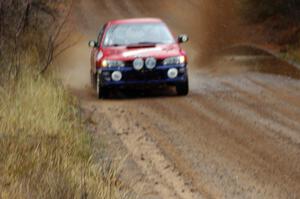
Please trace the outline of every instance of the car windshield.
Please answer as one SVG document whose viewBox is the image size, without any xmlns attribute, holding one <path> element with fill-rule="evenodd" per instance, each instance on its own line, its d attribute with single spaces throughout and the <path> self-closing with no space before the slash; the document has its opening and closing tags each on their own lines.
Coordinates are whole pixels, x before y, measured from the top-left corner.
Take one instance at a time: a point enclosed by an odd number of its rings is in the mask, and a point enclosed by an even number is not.
<svg viewBox="0 0 300 199">
<path fill-rule="evenodd" d="M 138 23 L 136 24 L 120 24 L 111 26 L 107 32 L 104 41 L 104 47 L 115 46 L 127 46 L 131 45 L 154 44 L 166 44 L 175 43 L 174 39 L 172 35 L 164 23 Z"/>
</svg>

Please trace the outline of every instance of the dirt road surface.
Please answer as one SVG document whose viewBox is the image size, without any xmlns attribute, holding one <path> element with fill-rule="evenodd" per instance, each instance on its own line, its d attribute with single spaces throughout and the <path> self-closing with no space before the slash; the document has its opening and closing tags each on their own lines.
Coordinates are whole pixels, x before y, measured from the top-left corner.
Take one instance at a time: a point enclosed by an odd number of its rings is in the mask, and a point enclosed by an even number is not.
<svg viewBox="0 0 300 199">
<path fill-rule="evenodd" d="M 127 153 L 128 157 L 124 164 L 123 174 L 125 179 L 133 181 L 142 186 L 140 190 L 140 198 L 155 199 L 241 198 L 270 199 L 300 199 L 300 88 L 299 73 L 296 69 L 266 55 L 228 55 L 220 58 L 208 66 L 201 66 L 191 62 L 190 67 L 191 91 L 188 97 L 176 97 L 171 90 L 157 91 L 151 94 L 135 91 L 139 94 L 129 96 L 118 92 L 115 97 L 105 100 L 97 100 L 89 85 L 89 67 L 90 51 L 87 46 L 87 40 L 96 38 L 100 25 L 107 20 L 115 18 L 146 16 L 160 16 L 177 32 L 187 32 L 192 35 L 201 35 L 201 31 L 189 27 L 184 23 L 186 15 L 179 21 L 178 9 L 185 11 L 196 9 L 198 1 L 174 1 L 172 5 L 169 1 L 97 0 L 78 1 L 74 9 L 74 16 L 77 26 L 74 36 L 81 36 L 81 41 L 66 53 L 58 63 L 62 66 L 60 73 L 64 81 L 79 98 L 85 111 L 90 114 L 91 119 L 94 123 L 97 134 L 108 142 L 107 147 L 118 154 L 120 159 Z M 186 46 L 192 59 L 202 50 L 194 46 L 192 37 L 190 45 Z M 167 15 L 161 9 L 171 4 L 171 15 Z M 183 7 L 182 2 L 186 2 Z"/>
</svg>

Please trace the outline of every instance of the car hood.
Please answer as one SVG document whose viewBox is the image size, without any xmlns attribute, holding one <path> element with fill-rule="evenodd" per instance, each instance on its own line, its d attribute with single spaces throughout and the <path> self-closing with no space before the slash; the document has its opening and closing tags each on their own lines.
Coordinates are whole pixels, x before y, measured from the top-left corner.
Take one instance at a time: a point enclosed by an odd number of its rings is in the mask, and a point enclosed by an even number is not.
<svg viewBox="0 0 300 199">
<path fill-rule="evenodd" d="M 158 59 L 163 59 L 167 57 L 182 55 L 183 53 L 178 44 L 172 44 L 170 45 L 159 45 L 148 47 L 139 47 L 133 48 L 119 47 L 115 47 L 105 48 L 103 51 L 104 55 L 106 59 L 110 59 L 117 60 L 115 59 L 125 60 L 129 60 L 133 59 L 137 57 L 154 57 Z"/>
</svg>

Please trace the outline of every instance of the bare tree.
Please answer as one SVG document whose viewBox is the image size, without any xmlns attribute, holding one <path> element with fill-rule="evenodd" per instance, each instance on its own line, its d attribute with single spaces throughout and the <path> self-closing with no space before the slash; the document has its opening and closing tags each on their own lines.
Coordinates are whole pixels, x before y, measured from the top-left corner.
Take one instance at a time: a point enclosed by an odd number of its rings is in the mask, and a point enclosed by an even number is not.
<svg viewBox="0 0 300 199">
<path fill-rule="evenodd" d="M 38 70 L 42 73 L 46 71 L 55 57 L 68 47 L 67 42 L 67 31 L 64 31 L 71 12 L 72 0 L 0 0 L 0 71 L 2 75 L 13 77 L 17 77 L 20 69 L 26 65 L 34 65 L 39 66 Z"/>
</svg>

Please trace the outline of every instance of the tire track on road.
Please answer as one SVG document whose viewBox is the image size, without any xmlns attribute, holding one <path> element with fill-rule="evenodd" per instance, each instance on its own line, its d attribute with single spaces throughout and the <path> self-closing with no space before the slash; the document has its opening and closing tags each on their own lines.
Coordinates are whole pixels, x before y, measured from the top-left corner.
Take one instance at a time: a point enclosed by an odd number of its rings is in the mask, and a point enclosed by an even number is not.
<svg viewBox="0 0 300 199">
<path fill-rule="evenodd" d="M 196 125 L 196 121 L 191 121 L 191 122 L 193 126 L 191 130 L 189 128 L 182 132 L 180 128 L 180 127 L 176 126 L 177 121 L 172 122 L 174 113 L 179 109 L 184 110 L 189 113 L 194 113 L 193 112 L 193 111 L 185 108 L 182 108 L 176 101 L 176 105 L 177 109 L 172 112 L 172 108 L 169 109 L 170 113 L 166 112 L 164 106 L 159 105 L 157 109 L 157 104 L 154 105 L 152 103 L 151 109 L 155 108 L 155 111 L 160 111 L 164 110 L 163 113 L 165 114 L 159 114 L 162 115 L 166 115 L 169 117 L 167 118 L 163 118 L 165 122 L 165 124 L 171 122 L 171 123 L 165 127 L 170 129 L 169 132 L 172 133 L 177 133 L 176 129 L 178 129 L 179 127 L 179 133 L 181 132 L 189 138 L 193 137 L 194 138 L 192 142 L 191 141 L 187 142 L 190 144 L 187 144 L 186 141 L 183 143 L 186 143 L 185 145 L 190 145 L 190 147 L 198 145 L 196 144 L 192 144 L 194 140 L 195 142 L 198 140 L 199 142 L 200 140 L 195 138 L 196 134 L 192 134 L 190 137 L 188 134 L 191 134 L 190 131 L 193 132 L 194 129 L 202 129 L 204 128 L 200 128 L 199 125 Z M 221 144 L 219 141 L 219 144 L 223 145 L 226 149 L 226 153 L 229 153 L 229 157 L 230 157 L 231 154 L 235 154 L 235 156 L 231 156 L 231 157 L 232 158 L 228 158 L 233 160 L 238 157 L 236 157 L 238 151 L 243 151 L 245 152 L 243 152 L 247 159 L 252 156 L 250 155 L 253 154 L 259 154 L 258 152 L 246 150 L 248 151 L 248 155 L 245 151 L 247 145 L 246 146 L 242 143 L 243 144 L 239 143 L 238 144 L 240 147 L 241 148 L 232 153 L 230 153 L 230 149 L 227 148 L 229 146 L 236 145 L 236 143 L 234 141 L 231 145 L 230 142 L 223 142 L 223 144 Z M 263 160 L 262 157 L 265 159 L 257 170 L 262 170 L 260 169 L 265 168 L 264 171 L 266 171 L 268 170 L 264 164 L 269 162 L 271 161 L 267 158 L 268 156 L 272 157 L 272 155 L 268 154 L 264 154 L 264 156 L 262 156 L 260 155 L 258 159 L 256 158 L 253 159 L 244 164 L 244 168 L 247 168 L 251 162 L 252 160 L 256 164 L 260 161 L 258 160 Z M 269 181 L 272 182 L 272 178 L 275 178 L 274 181 L 278 181 L 280 179 L 274 175 L 272 176 L 274 177 L 269 177 Z M 212 156 L 214 156 L 212 151 L 215 149 L 210 149 L 210 150 L 208 153 Z M 215 133 L 214 131 L 210 132 L 206 127 L 205 130 L 208 133 Z M 167 104 L 169 104 L 168 106 L 176 107 L 173 105 L 175 104 L 170 103 Z M 220 134 L 220 138 L 221 136 L 223 140 L 224 139 L 224 135 Z M 197 110 L 197 113 L 199 113 L 199 111 L 196 108 L 196 110 L 193 108 L 194 111 L 196 111 Z M 185 124 L 184 127 L 190 126 L 189 124 Z M 205 121 L 203 118 L 201 120 L 202 122 Z M 196 117 L 194 116 L 196 115 L 192 114 L 192 117 Z M 210 140 L 212 140 L 212 138 L 207 138 Z M 182 118 L 185 118 L 183 114 Z M 265 148 L 268 148 L 268 146 L 265 146 Z M 147 110 L 148 112 L 151 111 L 151 110 Z M 184 139 L 180 140 L 183 142 Z M 273 167 L 269 168 L 272 170 Z M 176 146 L 176 143 L 172 143 L 175 144 Z M 200 144 L 202 142 L 198 143 Z M 253 162 L 252 165 L 253 167 Z"/>
<path fill-rule="evenodd" d="M 278 88 L 276 89 L 273 88 L 267 84 L 262 82 L 262 81 L 257 79 L 256 77 L 255 79 L 252 77 L 247 77 L 248 80 L 261 87 L 267 91 L 269 93 L 275 97 L 281 99 L 281 100 L 286 102 L 290 104 L 295 106 L 296 107 L 300 107 L 300 100 L 296 98 L 298 97 L 292 94 L 294 94 L 294 91 L 291 90 L 289 91 L 284 90 L 289 88 L 286 87 L 285 89 L 281 89 L 279 90 Z M 279 91 L 281 92 L 278 92 Z"/>
<path fill-rule="evenodd" d="M 232 83 L 224 82 L 223 82 L 226 86 L 230 88 L 234 91 L 236 92 L 236 98 L 244 104 L 247 105 L 248 108 L 256 110 L 261 117 L 269 118 L 274 122 L 286 127 L 290 129 L 291 131 L 300 132 L 300 130 L 299 115 L 293 116 L 295 115 L 290 115 L 290 117 L 286 117 L 285 114 L 291 114 L 285 110 L 287 109 L 280 108 L 275 104 L 270 104 L 269 96 L 265 96 L 265 98 L 260 98 L 255 95 L 252 95 L 243 90 L 242 90 L 236 86 L 232 85 Z M 300 137 L 300 133 L 296 135 Z"/>
<path fill-rule="evenodd" d="M 201 194 L 191 190 L 175 167 L 172 169 L 167 169 L 173 164 L 169 162 L 165 155 L 163 155 L 156 143 L 158 141 L 150 139 L 147 135 L 148 130 L 143 128 L 137 121 L 130 119 L 136 116 L 136 114 L 131 107 L 125 107 L 121 105 L 115 109 L 126 110 L 120 117 L 119 113 L 114 115 L 114 111 L 106 112 L 108 117 L 112 123 L 112 127 L 117 131 L 120 136 L 121 140 L 124 144 L 133 158 L 139 166 L 147 176 L 147 178 L 153 179 L 154 187 L 159 196 L 163 198 L 178 198 L 183 199 L 202 198 Z M 124 134 L 121 129 L 127 129 L 128 134 Z M 113 118 L 119 118 L 118 120 L 114 120 Z"/>
</svg>

